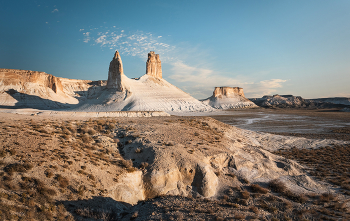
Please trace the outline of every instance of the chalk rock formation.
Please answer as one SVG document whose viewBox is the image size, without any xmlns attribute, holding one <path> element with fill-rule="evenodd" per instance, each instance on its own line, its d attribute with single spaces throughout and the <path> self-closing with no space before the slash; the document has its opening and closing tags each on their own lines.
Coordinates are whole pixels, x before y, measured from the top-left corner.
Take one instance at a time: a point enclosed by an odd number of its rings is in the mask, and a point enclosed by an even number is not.
<svg viewBox="0 0 350 221">
<path fill-rule="evenodd" d="M 149 52 L 149 57 L 147 63 L 147 73 L 139 78 L 131 79 L 124 75 L 121 58 L 118 52 L 115 52 L 113 59 L 110 63 L 108 77 L 108 81 L 96 81 L 78 80 L 54 77 L 45 73 L 35 74 L 29 71 L 11 70 L 9 74 L 4 69 L 0 69 L 0 105 L 5 106 L 15 106 L 19 108 L 50 109 L 59 109 L 70 108 L 69 111 L 96 112 L 123 111 L 163 111 L 168 112 L 201 111 L 213 111 L 213 108 L 204 104 L 163 79 L 162 78 L 161 63 L 158 55 L 153 52 Z M 18 71 L 25 74 L 17 74 Z"/>
<path fill-rule="evenodd" d="M 162 79 L 162 75 L 161 62 L 159 56 L 159 54 L 155 54 L 154 50 L 153 52 L 152 50 L 149 54 L 148 52 L 148 59 L 146 63 L 146 74 L 157 78 Z"/>
<path fill-rule="evenodd" d="M 237 87 L 215 87 L 215 89 L 212 96 L 206 99 L 202 100 L 202 102 L 213 107 L 217 109 L 225 109 L 244 108 L 250 108 L 257 107 L 254 103 L 247 99 L 244 95 L 243 88 Z"/>
<path fill-rule="evenodd" d="M 233 96 L 237 96 L 236 95 L 244 97 L 244 95 L 243 88 L 237 87 L 215 87 L 213 94 L 214 97 L 223 98 L 224 96 L 229 97 L 233 95 Z"/>
<path fill-rule="evenodd" d="M 107 86 L 107 88 L 114 88 L 118 90 L 119 91 L 123 91 L 124 89 L 123 85 L 122 84 L 122 76 L 124 75 L 123 71 L 123 67 L 121 58 L 118 51 L 116 51 L 114 56 L 111 62 L 110 63 L 108 75 Z"/>
<path fill-rule="evenodd" d="M 113 190 L 111 195 L 114 200 L 119 201 L 126 202 L 132 204 L 136 204 L 138 201 L 145 200 L 145 196 L 144 192 L 142 176 L 142 171 L 134 171 L 136 172 L 125 173 L 119 176 L 118 177 L 118 181 L 115 186 L 110 187 L 113 189 Z"/>
<path fill-rule="evenodd" d="M 58 94 L 63 92 L 63 87 L 61 82 L 60 79 L 52 75 L 48 74 L 44 72 L 31 71 L 27 71 L 8 69 L 0 69 L 0 78 L 2 79 L 1 84 L 2 86 L 6 86 L 19 84 L 23 86 L 26 84 L 37 84 L 43 87 L 45 87 L 52 90 L 54 93 Z"/>
<path fill-rule="evenodd" d="M 66 107 L 66 104 L 78 104 L 78 99 L 72 96 L 78 91 L 75 84 L 78 81 L 84 85 L 88 85 L 88 81 L 83 81 L 66 79 L 53 76 L 53 75 L 42 72 L 24 70 L 8 69 L 0 69 L 0 105 L 4 106 L 23 107 L 41 109 L 56 109 Z M 65 84 L 66 80 L 71 81 L 69 85 Z"/>
</svg>

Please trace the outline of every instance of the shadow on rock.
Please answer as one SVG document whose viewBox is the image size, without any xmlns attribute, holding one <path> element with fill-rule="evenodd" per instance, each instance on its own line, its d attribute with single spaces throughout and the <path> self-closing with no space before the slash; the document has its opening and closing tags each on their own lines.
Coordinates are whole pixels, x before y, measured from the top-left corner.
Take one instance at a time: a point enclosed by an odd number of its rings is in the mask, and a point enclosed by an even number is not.
<svg viewBox="0 0 350 221">
<path fill-rule="evenodd" d="M 76 220 L 105 220 L 111 221 L 120 220 L 126 214 L 126 210 L 131 207 L 131 204 L 116 201 L 111 198 L 107 197 L 96 196 L 91 199 L 72 201 L 58 201 L 57 204 L 63 204 L 67 211 L 71 213 Z"/>
</svg>

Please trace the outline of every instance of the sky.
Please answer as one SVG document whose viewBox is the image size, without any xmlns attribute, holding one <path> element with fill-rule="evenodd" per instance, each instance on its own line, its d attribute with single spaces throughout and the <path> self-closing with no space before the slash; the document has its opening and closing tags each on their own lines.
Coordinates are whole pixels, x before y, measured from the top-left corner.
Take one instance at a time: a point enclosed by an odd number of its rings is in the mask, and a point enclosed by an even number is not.
<svg viewBox="0 0 350 221">
<path fill-rule="evenodd" d="M 158 0 L 105 0 L 101 1 L 93 0 L 76 1 L 66 0 L 17 0 L 0 2 L 0 68 L 40 71 L 64 78 L 93 80 L 107 80 L 109 64 L 116 50 L 120 51 L 125 75 L 131 78 L 139 77 L 146 73 L 147 52 L 154 51 L 160 55 L 164 79 L 198 99 L 210 97 L 215 87 L 223 86 L 242 87 L 246 96 L 250 98 L 276 94 L 290 94 L 307 98 L 334 97 L 350 97 L 350 0 L 344 0 L 180 0 L 176 1 Z"/>
</svg>

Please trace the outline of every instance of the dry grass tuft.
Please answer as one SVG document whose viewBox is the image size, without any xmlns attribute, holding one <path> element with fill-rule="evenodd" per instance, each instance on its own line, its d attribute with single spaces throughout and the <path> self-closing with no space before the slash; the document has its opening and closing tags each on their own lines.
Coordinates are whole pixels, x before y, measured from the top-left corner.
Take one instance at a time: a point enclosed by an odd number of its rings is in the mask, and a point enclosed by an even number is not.
<svg viewBox="0 0 350 221">
<path fill-rule="evenodd" d="M 249 187 L 251 187 L 252 191 L 256 193 L 260 193 L 264 194 L 268 193 L 268 190 L 265 188 L 264 188 L 257 184 L 253 184 Z"/>
<path fill-rule="evenodd" d="M 268 184 L 272 191 L 273 190 L 275 192 L 281 193 L 285 192 L 287 188 L 286 189 L 286 185 L 283 182 L 276 179 L 275 180 L 271 180 Z"/>
</svg>

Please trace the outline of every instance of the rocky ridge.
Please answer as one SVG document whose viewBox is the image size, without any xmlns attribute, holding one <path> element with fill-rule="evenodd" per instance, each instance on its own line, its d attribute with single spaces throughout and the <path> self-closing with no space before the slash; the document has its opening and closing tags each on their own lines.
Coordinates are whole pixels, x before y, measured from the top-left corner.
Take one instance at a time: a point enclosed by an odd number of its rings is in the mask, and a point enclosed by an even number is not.
<svg viewBox="0 0 350 221">
<path fill-rule="evenodd" d="M 300 96 L 286 95 L 281 95 L 275 94 L 277 95 L 270 96 L 266 95 L 261 98 L 251 98 L 250 100 L 256 104 L 257 105 L 262 107 L 275 108 L 330 108 L 343 108 L 349 106 L 350 106 L 349 98 L 332 98 L 310 99 L 305 99 Z"/>
</svg>

